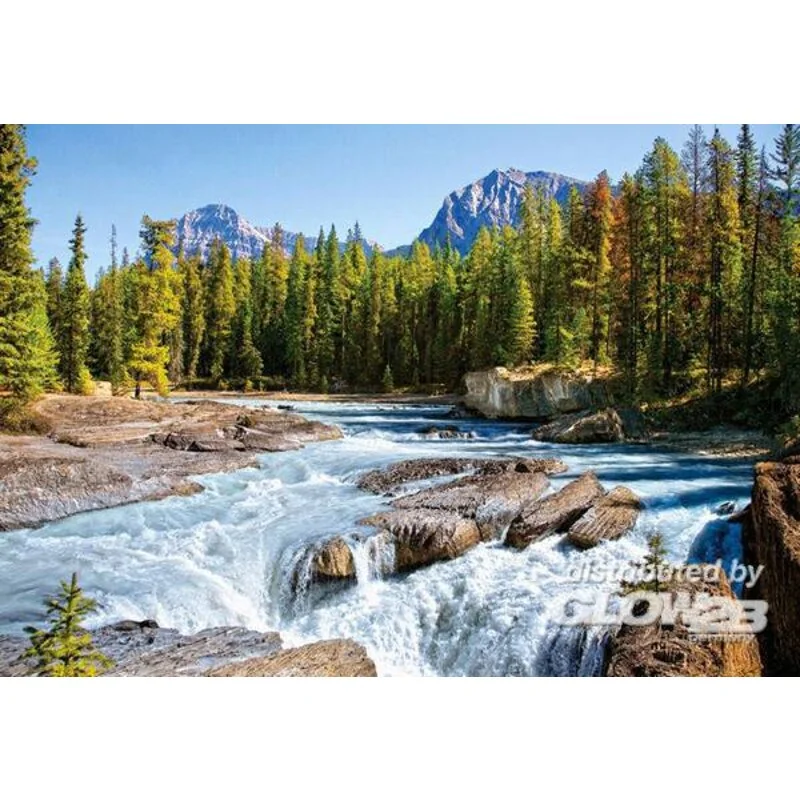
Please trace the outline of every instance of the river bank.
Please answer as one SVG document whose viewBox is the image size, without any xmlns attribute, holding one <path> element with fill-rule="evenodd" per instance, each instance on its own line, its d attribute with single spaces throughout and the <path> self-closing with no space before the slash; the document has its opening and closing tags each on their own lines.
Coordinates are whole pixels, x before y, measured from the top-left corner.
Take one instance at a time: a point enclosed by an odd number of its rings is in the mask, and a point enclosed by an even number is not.
<svg viewBox="0 0 800 800">
<path fill-rule="evenodd" d="M 49 395 L 35 403 L 31 410 L 47 435 L 0 435 L 0 531 L 35 526 L 80 512 L 202 491 L 202 486 L 189 476 L 229 472 L 258 465 L 257 453 L 278 452 L 299 448 L 310 442 L 340 438 L 341 434 L 336 427 L 267 408 L 243 410 L 234 406 L 202 400 L 179 403 L 136 401 L 126 398 L 108 398 Z"/>
</svg>

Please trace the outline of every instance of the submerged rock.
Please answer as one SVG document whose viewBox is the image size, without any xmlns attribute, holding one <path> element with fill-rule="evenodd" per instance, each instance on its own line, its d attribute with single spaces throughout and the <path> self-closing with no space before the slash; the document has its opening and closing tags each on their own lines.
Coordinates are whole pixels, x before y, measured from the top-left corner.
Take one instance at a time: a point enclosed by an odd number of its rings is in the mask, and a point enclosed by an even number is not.
<svg viewBox="0 0 800 800">
<path fill-rule="evenodd" d="M 596 499 L 604 495 L 604 490 L 593 472 L 587 472 L 558 491 L 533 503 L 524 509 L 511 523 L 505 541 L 507 545 L 517 549 L 522 549 L 547 536 L 567 529 L 592 506 Z"/>
<path fill-rule="evenodd" d="M 388 494 L 397 491 L 403 484 L 450 475 L 473 473 L 485 475 L 496 474 L 507 471 L 526 472 L 540 472 L 546 475 L 558 474 L 567 470 L 567 466 L 561 461 L 555 458 L 533 459 L 451 458 L 423 458 L 397 462 L 381 469 L 371 470 L 360 475 L 355 483 L 361 488 L 375 493 Z"/>
<path fill-rule="evenodd" d="M 319 580 L 354 578 L 356 574 L 354 558 L 350 547 L 342 537 L 336 537 L 325 542 L 315 550 L 312 560 L 311 569 L 311 574 L 314 579 Z"/>
<path fill-rule="evenodd" d="M 474 438 L 474 433 L 470 431 L 466 432 L 461 431 L 459 427 L 454 425 L 448 425 L 441 427 L 433 425 L 429 425 L 419 429 L 418 433 L 429 438 L 448 439 L 470 439 Z"/>
<path fill-rule="evenodd" d="M 595 546 L 602 541 L 614 540 L 621 537 L 633 528 L 642 509 L 642 504 L 638 496 L 626 487 L 618 486 L 606 495 L 597 499 L 583 516 L 578 519 L 567 531 L 567 541 L 580 549 L 587 549 Z"/>
</svg>

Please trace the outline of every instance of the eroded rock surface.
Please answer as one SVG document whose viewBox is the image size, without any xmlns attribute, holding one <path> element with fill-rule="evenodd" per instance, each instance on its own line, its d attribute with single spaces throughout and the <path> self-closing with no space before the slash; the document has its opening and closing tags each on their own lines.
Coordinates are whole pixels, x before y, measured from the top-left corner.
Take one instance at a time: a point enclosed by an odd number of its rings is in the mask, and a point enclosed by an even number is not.
<svg viewBox="0 0 800 800">
<path fill-rule="evenodd" d="M 80 512 L 201 491 L 202 487 L 187 478 L 193 475 L 230 471 L 258 464 L 255 453 L 299 448 L 311 441 L 339 438 L 342 434 L 337 428 L 276 411 L 244 408 L 208 401 L 177 403 L 137 401 L 126 398 L 59 396 L 48 396 L 36 404 L 35 410 L 52 431 L 50 436 L 0 436 L 0 531 L 34 526 Z"/>
<path fill-rule="evenodd" d="M 626 438 L 625 431 L 622 420 L 615 409 L 605 409 L 597 412 L 585 412 L 561 417 L 550 423 L 541 426 L 532 432 L 532 436 L 535 440 L 567 444 L 587 444 L 623 442 Z"/>
<path fill-rule="evenodd" d="M 591 507 L 594 502 L 605 494 L 603 489 L 593 472 L 587 472 L 558 491 L 539 500 L 528 506 L 512 521 L 506 536 L 506 544 L 516 549 L 523 549 L 549 535 L 566 530 Z"/>
<path fill-rule="evenodd" d="M 657 622 L 646 626 L 624 625 L 608 640 L 604 675 L 616 677 L 755 677 L 763 673 L 755 635 L 705 638 L 693 637 L 684 623 L 679 618 L 674 625 L 666 626 Z M 734 597 L 724 574 L 720 574 L 719 582 L 683 582 L 669 588 L 673 595 L 678 591 L 694 594 L 702 592 L 717 596 Z"/>
<path fill-rule="evenodd" d="M 620 538 L 633 528 L 642 509 L 642 504 L 638 496 L 626 487 L 618 486 L 606 495 L 597 499 L 583 516 L 578 519 L 567 531 L 567 541 L 581 549 L 587 549 L 595 546 L 601 542 Z"/>
<path fill-rule="evenodd" d="M 423 458 L 402 461 L 394 463 L 385 468 L 365 472 L 357 478 L 357 485 L 362 489 L 376 493 L 385 494 L 394 493 L 405 484 L 450 475 L 473 473 L 485 475 L 511 471 L 540 472 L 547 475 L 562 473 L 568 469 L 562 461 L 554 458 L 534 459 L 449 458 Z"/>
</svg>

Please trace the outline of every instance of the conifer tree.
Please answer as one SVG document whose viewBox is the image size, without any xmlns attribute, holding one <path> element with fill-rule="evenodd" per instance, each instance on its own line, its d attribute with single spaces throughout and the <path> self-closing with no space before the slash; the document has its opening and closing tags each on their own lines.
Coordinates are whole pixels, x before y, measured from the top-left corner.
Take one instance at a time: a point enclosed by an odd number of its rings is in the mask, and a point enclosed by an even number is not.
<svg viewBox="0 0 800 800">
<path fill-rule="evenodd" d="M 90 297 L 85 275 L 85 264 L 87 257 L 85 249 L 85 235 L 86 229 L 80 213 L 76 218 L 70 245 L 72 255 L 67 270 L 61 301 L 60 325 L 58 339 L 61 375 L 66 392 L 83 392 L 89 389 L 86 382 L 90 382 L 86 363 L 89 345 Z"/>
<path fill-rule="evenodd" d="M 181 259 L 179 268 L 181 272 L 183 281 L 183 330 L 184 362 L 185 378 L 190 381 L 196 378 L 206 324 L 205 311 L 205 288 L 203 284 L 199 255 Z"/>
<path fill-rule="evenodd" d="M 0 129 L 0 386 L 10 390 L 16 397 L 26 400 L 34 397 L 46 389 L 57 386 L 56 364 L 57 358 L 47 319 L 47 296 L 41 276 L 32 269 L 31 233 L 34 223 L 25 204 L 25 193 L 37 164 L 26 152 L 24 125 L 1 124 Z"/>
<path fill-rule="evenodd" d="M 80 627 L 85 619 L 96 607 L 96 601 L 85 596 L 77 581 L 77 574 L 73 572 L 70 584 L 62 581 L 59 594 L 46 600 L 46 613 L 51 622 L 50 629 L 44 630 L 31 626 L 24 628 L 31 641 L 31 647 L 25 652 L 25 657 L 37 659 L 37 675 L 55 677 L 92 677 L 114 665 L 112 661 L 94 648 L 91 635 Z"/>
<path fill-rule="evenodd" d="M 219 382 L 224 375 L 225 358 L 229 350 L 232 325 L 236 310 L 233 282 L 233 271 L 229 248 L 218 238 L 212 244 L 209 256 L 207 295 L 207 317 L 206 330 L 208 373 L 215 382 Z"/>
</svg>

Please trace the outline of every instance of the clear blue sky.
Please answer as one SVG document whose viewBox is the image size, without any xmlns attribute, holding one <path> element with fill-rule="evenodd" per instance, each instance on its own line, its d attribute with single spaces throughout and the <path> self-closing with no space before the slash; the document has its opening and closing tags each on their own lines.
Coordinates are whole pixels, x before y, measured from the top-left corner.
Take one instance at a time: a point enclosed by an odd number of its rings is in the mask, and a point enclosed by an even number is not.
<svg viewBox="0 0 800 800">
<path fill-rule="evenodd" d="M 126 244 L 133 255 L 138 245 L 138 224 L 144 212 L 155 218 L 171 218 L 208 203 L 227 203 L 255 225 L 270 225 L 279 220 L 285 229 L 310 235 L 333 223 L 342 234 L 358 219 L 366 237 L 387 248 L 410 243 L 431 221 L 446 194 L 500 167 L 552 171 L 587 180 L 606 168 L 613 180 L 636 168 L 656 136 L 663 136 L 680 152 L 688 125 L 545 126 L 31 126 L 28 130 L 28 150 L 40 163 L 27 200 L 38 223 L 34 236 L 34 250 L 40 265 L 56 255 L 66 266 L 69 238 L 76 213 L 81 212 L 88 229 L 89 275 L 108 263 L 111 224 L 116 223 L 120 248 Z M 752 126 L 758 142 L 770 148 L 780 126 Z M 734 145 L 738 126 L 722 125 L 722 132 Z"/>
</svg>

